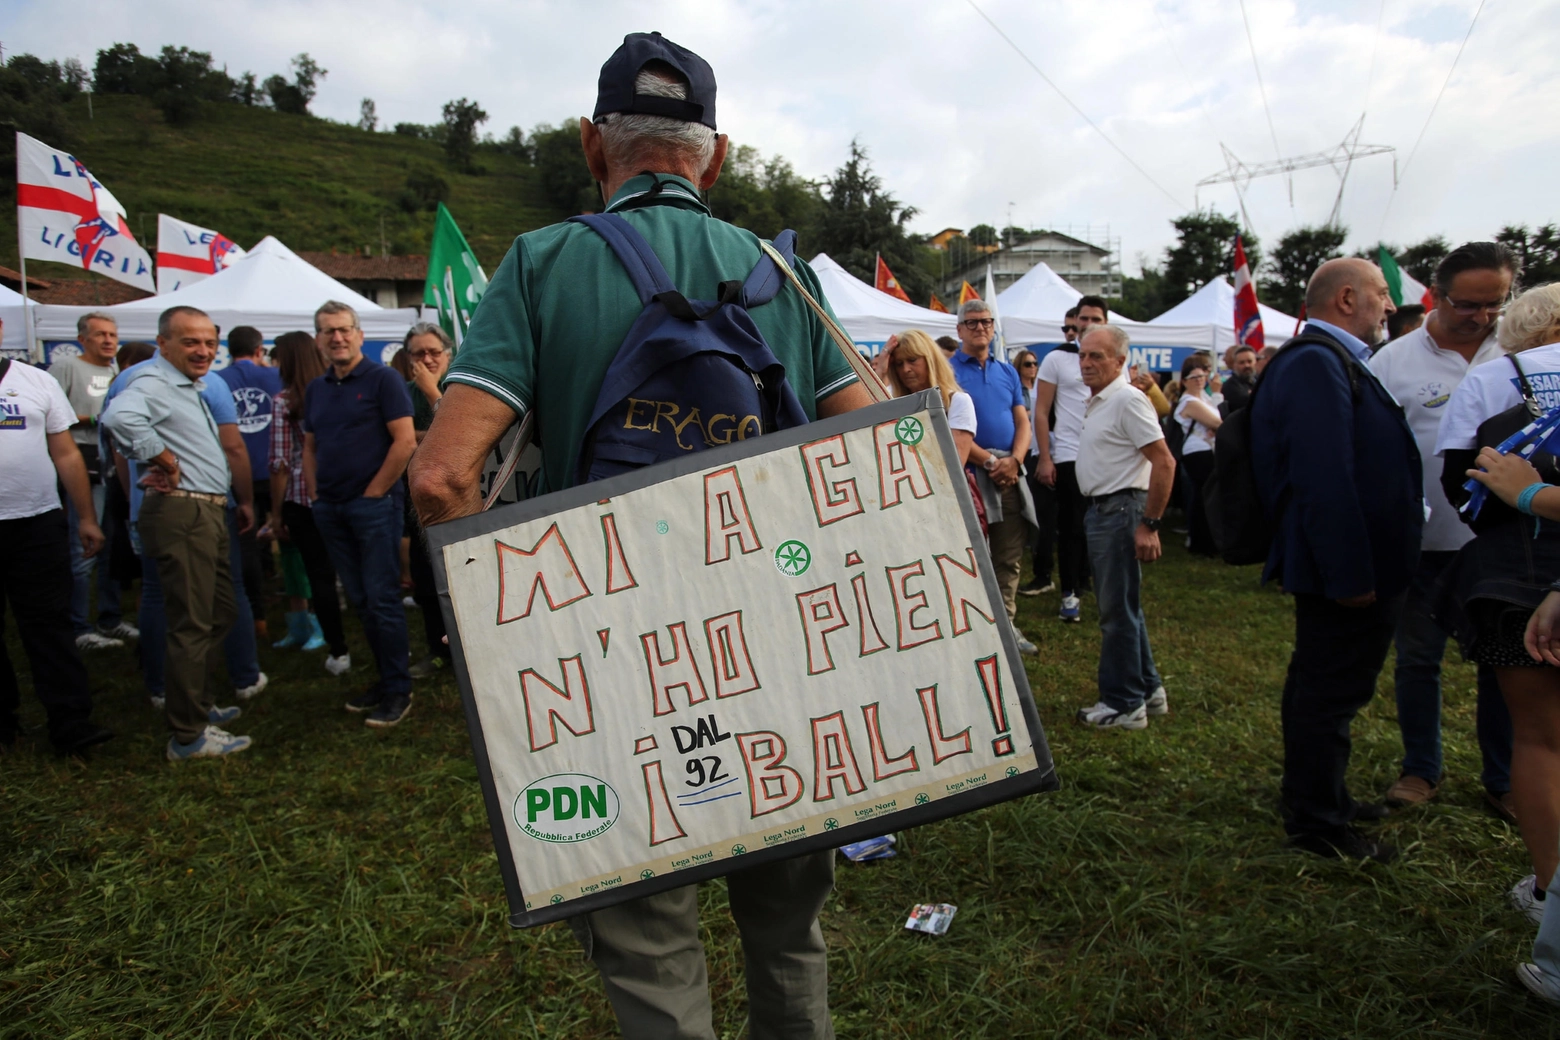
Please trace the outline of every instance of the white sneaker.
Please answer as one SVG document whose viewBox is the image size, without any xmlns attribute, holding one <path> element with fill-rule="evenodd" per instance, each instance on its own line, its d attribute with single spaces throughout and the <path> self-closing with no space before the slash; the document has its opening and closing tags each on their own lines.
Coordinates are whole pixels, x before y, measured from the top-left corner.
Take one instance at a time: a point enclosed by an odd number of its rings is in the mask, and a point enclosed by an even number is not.
<svg viewBox="0 0 1560 1040">
<path fill-rule="evenodd" d="M 235 736 L 213 725 L 208 725 L 197 740 L 187 746 L 170 737 L 166 754 L 169 761 L 178 762 L 198 758 L 213 758 L 241 752 L 251 746 L 253 740 L 247 736 Z"/>
<path fill-rule="evenodd" d="M 124 643 L 121 639 L 113 638 L 94 631 L 89 631 L 77 635 L 75 642 L 78 650 L 95 650 L 124 647 Z"/>
<path fill-rule="evenodd" d="M 108 629 L 99 628 L 99 633 L 104 636 L 124 640 L 138 639 L 140 634 L 139 629 L 128 621 L 121 621 L 118 625 Z"/>
<path fill-rule="evenodd" d="M 1167 694 L 1164 686 L 1160 685 L 1146 701 L 1144 707 L 1148 716 L 1163 716 L 1169 713 Z"/>
<path fill-rule="evenodd" d="M 1118 712 L 1101 701 L 1089 707 L 1079 709 L 1076 718 L 1079 723 L 1097 729 L 1115 729 L 1138 730 L 1146 729 L 1148 725 L 1147 712 L 1144 705 L 1129 713 Z"/>
<path fill-rule="evenodd" d="M 1081 622 L 1081 601 L 1076 595 L 1068 594 L 1062 597 L 1060 606 L 1059 617 L 1063 622 L 1074 623 Z"/>
<path fill-rule="evenodd" d="M 259 672 L 255 684 L 242 688 L 235 688 L 235 696 L 241 700 L 249 700 L 264 691 L 268 685 L 268 678 L 265 673 Z"/>
<path fill-rule="evenodd" d="M 327 656 L 325 663 L 325 668 L 331 675 L 339 676 L 349 671 L 351 667 L 351 660 L 350 653 L 339 656 Z"/>
<path fill-rule="evenodd" d="M 412 596 L 408 595 L 403 597 L 402 603 L 403 607 L 409 609 L 417 607 L 416 599 Z"/>
<path fill-rule="evenodd" d="M 1517 966 L 1516 972 L 1519 979 L 1530 991 L 1551 1004 L 1560 1005 L 1560 977 L 1551 974 L 1535 964 L 1523 963 Z"/>
<path fill-rule="evenodd" d="M 1539 926 L 1542 922 L 1545 910 L 1545 902 L 1537 899 L 1534 894 L 1536 875 L 1529 874 L 1517 882 L 1510 891 L 1509 895 L 1512 906 L 1527 917 L 1534 924 Z"/>
</svg>

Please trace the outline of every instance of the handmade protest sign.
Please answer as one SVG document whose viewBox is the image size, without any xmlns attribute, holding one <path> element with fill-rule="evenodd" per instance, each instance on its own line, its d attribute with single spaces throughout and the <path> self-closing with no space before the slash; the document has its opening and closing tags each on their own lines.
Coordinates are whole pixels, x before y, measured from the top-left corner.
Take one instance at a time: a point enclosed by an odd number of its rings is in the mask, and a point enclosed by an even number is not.
<svg viewBox="0 0 1560 1040">
<path fill-rule="evenodd" d="M 515 926 L 534 925 L 760 863 L 941 818 L 1055 784 L 1051 760 L 936 391 L 727 446 L 428 529 L 484 792 Z M 671 421 L 646 402 L 643 421 Z"/>
</svg>

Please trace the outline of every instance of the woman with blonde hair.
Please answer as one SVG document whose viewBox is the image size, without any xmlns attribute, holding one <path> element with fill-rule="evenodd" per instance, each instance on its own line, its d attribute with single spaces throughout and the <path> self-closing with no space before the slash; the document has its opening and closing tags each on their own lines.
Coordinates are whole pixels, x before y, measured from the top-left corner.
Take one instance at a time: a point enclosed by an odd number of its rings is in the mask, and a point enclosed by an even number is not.
<svg viewBox="0 0 1560 1040">
<path fill-rule="evenodd" d="M 1515 885 L 1510 901 L 1540 926 L 1532 963 L 1519 965 L 1518 976 L 1529 989 L 1551 1003 L 1560 1004 L 1560 906 L 1555 905 L 1560 876 L 1560 624 L 1560 486 L 1560 460 L 1542 446 L 1531 462 L 1488 446 L 1514 421 L 1518 429 L 1531 418 L 1523 397 L 1552 412 L 1557 405 L 1548 387 L 1560 382 L 1560 283 L 1528 290 L 1507 308 L 1498 336 L 1508 355 L 1472 368 L 1449 401 L 1436 449 L 1446 460 L 1442 483 L 1454 505 L 1467 497 L 1459 485 L 1470 476 L 1493 492 L 1474 522 L 1478 535 L 1460 550 L 1437 587 L 1436 619 L 1456 636 L 1466 657 L 1494 668 L 1512 719 L 1511 793 L 1516 817 L 1535 872 Z"/>
<path fill-rule="evenodd" d="M 961 465 L 967 464 L 977 427 L 973 400 L 960 389 L 952 369 L 943 353 L 926 333 L 919 330 L 908 330 L 888 339 L 883 351 L 889 356 L 888 374 L 889 383 L 895 397 L 905 396 L 935 387 L 940 391 Z"/>
</svg>

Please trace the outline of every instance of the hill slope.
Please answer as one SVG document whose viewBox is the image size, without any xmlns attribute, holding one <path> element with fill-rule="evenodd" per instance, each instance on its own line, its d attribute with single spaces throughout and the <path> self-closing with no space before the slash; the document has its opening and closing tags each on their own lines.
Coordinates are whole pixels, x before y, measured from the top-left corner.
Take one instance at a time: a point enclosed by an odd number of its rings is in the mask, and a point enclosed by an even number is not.
<svg viewBox="0 0 1560 1040">
<path fill-rule="evenodd" d="M 91 120 L 84 95 L 68 104 L 76 136 L 74 153 L 125 205 L 133 232 L 154 253 L 156 246 L 156 214 L 160 212 L 218 230 L 247 248 L 269 233 L 296 250 L 381 251 L 381 230 L 392 254 L 426 253 L 433 223 L 431 211 L 408 212 L 399 204 L 412 173 L 433 174 L 448 184 L 447 203 L 487 271 L 495 269 L 515 235 L 566 217 L 548 204 L 535 168 L 516 157 L 485 148 L 477 158 L 486 175 L 455 174 L 445 163 L 442 149 L 434 142 L 388 133 L 372 133 L 319 119 L 234 104 L 207 104 L 201 119 L 189 128 L 171 128 L 148 100 L 130 95 L 95 95 Z M 18 261 L 14 196 L 0 210 L 0 264 L 15 267 Z M 29 263 L 29 271 L 45 278 L 71 277 L 73 269 L 55 263 Z"/>
</svg>

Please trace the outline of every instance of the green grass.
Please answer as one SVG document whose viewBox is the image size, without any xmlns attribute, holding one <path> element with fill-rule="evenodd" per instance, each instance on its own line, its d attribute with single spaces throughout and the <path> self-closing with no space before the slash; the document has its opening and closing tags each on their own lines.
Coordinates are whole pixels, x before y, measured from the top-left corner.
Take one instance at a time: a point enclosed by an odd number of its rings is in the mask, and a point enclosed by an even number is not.
<svg viewBox="0 0 1560 1040">
<path fill-rule="evenodd" d="M 387 133 L 370 133 L 325 120 L 230 104 L 207 104 L 199 121 L 187 128 L 172 128 L 147 99 L 126 95 L 94 95 L 94 119 L 88 119 L 85 95 L 68 105 L 76 140 L 72 151 L 125 207 L 132 233 L 155 254 L 158 211 L 221 232 L 247 248 L 269 233 L 296 250 L 380 251 L 381 220 L 392 253 L 426 253 L 433 224 L 431 212 L 406 213 L 398 204 L 410 172 L 432 171 L 449 184 L 448 205 L 486 270 L 493 271 L 517 234 L 567 217 L 548 206 L 534 168 L 512 156 L 484 149 L 476 161 L 488 171 L 485 175 L 457 174 L 446 165 L 442 149 L 433 142 Z M 0 205 L 0 264 L 17 267 L 16 210 Z M 39 263 L 28 272 L 44 279 L 81 274 L 62 264 Z"/>
<path fill-rule="evenodd" d="M 1090 701 L 1099 636 L 1087 601 L 1084 626 L 1055 622 L 1055 596 L 1024 600 L 1019 622 L 1042 648 L 1030 673 L 1063 788 L 903 834 L 898 859 L 861 868 L 842 863 L 826 915 L 835 1021 L 841 1037 L 1543 1037 L 1560 1037 L 1560 1015 L 1519 989 L 1511 968 L 1527 956 L 1534 929 L 1507 906 L 1504 890 L 1529 867 L 1517 833 L 1481 809 L 1471 667 L 1454 663 L 1446 673 L 1447 782 L 1430 808 L 1397 815 L 1380 829 L 1405 855 L 1391 867 L 1337 863 L 1282 850 L 1276 803 L 1279 763 L 1278 695 L 1292 626 L 1289 604 L 1242 571 L 1191 559 L 1175 548 L 1147 577 L 1149 622 L 1174 713 L 1140 733 L 1087 733 L 1069 722 L 1075 708 Z M 264 651 L 272 686 L 233 728 L 256 736 L 255 748 L 230 762 L 170 765 L 161 759 L 165 731 L 144 701 L 129 651 L 92 656 L 100 719 L 121 734 L 89 764 L 59 761 L 32 744 L 0 762 L 0 1037 L 589 1037 L 615 1034 L 599 983 L 564 925 L 510 931 L 456 690 L 448 678 L 419 685 L 414 714 L 394 732 L 378 736 L 340 709 L 351 684 L 324 676 L 319 655 Z M 702 889 L 717 1029 L 739 1037 L 746 1023 L 737 940 L 718 881 Z M 1374 797 L 1394 778 L 1400 750 L 1387 673 L 1378 698 L 1356 722 L 1352 789 Z M 902 930 L 909 908 L 918 901 L 949 901 L 961 907 L 949 935 L 938 939 Z M 24 722 L 41 727 L 37 703 L 24 700 Z"/>
</svg>

